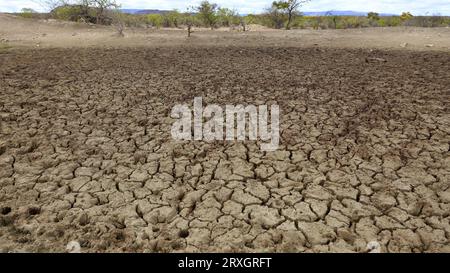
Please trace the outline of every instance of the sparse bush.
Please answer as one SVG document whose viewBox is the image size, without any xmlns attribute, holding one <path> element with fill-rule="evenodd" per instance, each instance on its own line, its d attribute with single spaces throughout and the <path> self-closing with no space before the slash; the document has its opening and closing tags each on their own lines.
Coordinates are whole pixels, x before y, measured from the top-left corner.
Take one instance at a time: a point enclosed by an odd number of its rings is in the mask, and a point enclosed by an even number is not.
<svg viewBox="0 0 450 273">
<path fill-rule="evenodd" d="M 50 13 L 53 18 L 57 19 L 73 21 L 81 21 L 91 23 L 109 25 L 112 23 L 112 19 L 110 15 L 110 11 L 118 8 L 120 6 L 113 0 L 78 0 L 73 4 L 68 4 L 64 3 L 60 5 L 55 7 Z"/>
<path fill-rule="evenodd" d="M 381 18 L 382 19 L 378 20 L 378 26 L 381 27 L 386 27 L 387 24 L 385 19 Z"/>
<path fill-rule="evenodd" d="M 368 20 L 368 24 L 373 27 L 375 27 L 379 26 L 380 15 L 378 13 L 374 12 L 369 12 L 367 16 Z"/>
<path fill-rule="evenodd" d="M 82 2 L 87 2 L 87 7 L 92 7 L 95 12 L 96 24 L 104 24 L 108 25 L 112 23 L 112 19 L 108 14 L 109 11 L 114 10 L 120 8 L 120 7 L 119 3 L 118 5 L 115 0 L 82 0 Z"/>
<path fill-rule="evenodd" d="M 291 28 L 291 24 L 295 17 L 300 15 L 298 8 L 303 4 L 310 0 L 281 0 L 279 1 L 274 1 L 271 6 L 268 10 L 269 18 L 273 19 L 273 24 L 276 28 L 280 28 L 284 25 L 287 30 Z"/>
<path fill-rule="evenodd" d="M 447 18 L 444 18 L 443 22 L 444 26 L 449 26 L 450 28 L 450 18 L 449 17 L 445 17 Z"/>
<path fill-rule="evenodd" d="M 233 10 L 226 8 L 219 8 L 217 12 L 217 24 L 224 27 L 230 27 L 239 25 L 241 22 L 238 13 L 234 10 Z"/>
<path fill-rule="evenodd" d="M 369 20 L 371 20 L 378 21 L 380 18 L 379 14 L 375 12 L 369 12 L 367 16 Z"/>
<path fill-rule="evenodd" d="M 428 27 L 440 27 L 445 26 L 445 17 L 439 16 L 432 16 L 427 18 L 429 22 L 428 25 Z"/>
<path fill-rule="evenodd" d="M 146 17 L 146 22 L 148 26 L 159 28 L 163 26 L 164 18 L 161 14 L 148 14 Z"/>
<path fill-rule="evenodd" d="M 333 28 L 336 29 L 338 28 L 338 16 L 330 16 L 332 17 L 328 17 L 331 19 L 332 25 Z"/>
<path fill-rule="evenodd" d="M 400 17 L 401 20 L 403 21 L 407 21 L 413 18 L 413 15 L 409 12 L 403 12 Z"/>
<path fill-rule="evenodd" d="M 124 35 L 124 33 L 123 32 L 126 24 L 127 18 L 126 14 L 122 13 L 119 11 L 113 11 L 111 15 L 112 21 L 113 26 L 116 28 L 117 34 L 118 36 L 123 37 Z"/>
<path fill-rule="evenodd" d="M 72 21 L 76 21 L 85 20 L 83 21 L 94 23 L 95 21 L 95 13 L 92 9 L 86 8 L 80 5 L 64 5 L 55 8 L 51 12 L 53 18 L 63 20 Z"/>
<path fill-rule="evenodd" d="M 252 24 L 256 24 L 263 25 L 260 21 L 260 17 L 252 14 L 249 14 L 245 16 L 239 16 L 240 23 L 240 27 L 241 25 L 243 31 L 245 31 L 249 30 L 249 28 L 248 26 Z"/>
<path fill-rule="evenodd" d="M 346 28 L 360 28 L 364 26 L 364 19 L 363 19 L 359 17 L 352 17 L 348 16 L 350 17 L 346 17 L 345 22 L 345 24 L 344 22 Z"/>
<path fill-rule="evenodd" d="M 385 26 L 392 27 L 401 26 L 402 24 L 400 17 L 396 16 L 388 16 L 390 17 L 385 17 Z"/>
<path fill-rule="evenodd" d="M 268 9 L 267 10 L 265 14 L 265 24 L 263 23 L 265 25 L 272 28 L 279 29 L 283 28 L 286 20 L 287 20 L 287 15 L 282 12 L 278 9 L 273 6 Z"/>
<path fill-rule="evenodd" d="M 173 10 L 173 11 L 166 13 L 162 14 L 163 20 L 163 26 L 166 27 L 172 27 L 179 28 L 183 22 L 183 15 L 176 10 Z"/>
<path fill-rule="evenodd" d="M 23 8 L 21 11 L 21 13 L 19 15 L 24 18 L 33 18 L 36 13 L 37 15 L 36 11 L 30 8 Z"/>
</svg>

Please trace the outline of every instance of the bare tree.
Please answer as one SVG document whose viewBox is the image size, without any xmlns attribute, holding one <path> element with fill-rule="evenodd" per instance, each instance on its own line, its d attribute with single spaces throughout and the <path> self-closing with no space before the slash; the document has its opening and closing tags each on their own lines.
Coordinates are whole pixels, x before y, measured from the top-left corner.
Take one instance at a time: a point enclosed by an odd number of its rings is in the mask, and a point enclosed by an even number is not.
<svg viewBox="0 0 450 273">
<path fill-rule="evenodd" d="M 282 0 L 278 1 L 274 1 L 272 4 L 272 7 L 277 10 L 281 11 L 287 15 L 287 22 L 285 27 L 287 30 L 291 28 L 290 27 L 292 20 L 298 13 L 298 8 L 302 5 L 310 1 L 311 0 Z"/>
<path fill-rule="evenodd" d="M 192 28 L 194 24 L 194 13 L 196 9 L 197 8 L 190 6 L 192 7 L 188 7 L 184 15 L 185 21 L 185 23 L 187 27 L 187 37 L 190 37 L 193 31 L 192 32 Z"/>
<path fill-rule="evenodd" d="M 112 24 L 115 28 L 117 32 L 117 36 L 122 37 L 124 37 L 125 36 L 123 32 L 125 28 L 124 18 L 124 14 L 120 11 L 118 10 L 114 10 L 112 11 L 111 12 Z"/>
<path fill-rule="evenodd" d="M 107 17 L 106 12 L 109 10 L 118 9 L 121 5 L 117 4 L 115 0 L 80 0 L 83 1 L 87 1 L 91 2 L 91 6 L 96 8 L 97 9 L 96 14 L 96 22 L 97 24 L 104 23 L 104 22 Z"/>
<path fill-rule="evenodd" d="M 239 19 L 240 26 L 241 26 L 243 31 L 244 33 L 247 29 L 247 26 L 245 20 L 246 19 L 241 16 Z"/>
<path fill-rule="evenodd" d="M 269 8 L 267 8 L 265 15 L 270 21 L 271 22 L 271 26 L 277 29 L 280 29 L 284 27 L 285 26 L 286 18 L 287 18 L 286 14 L 274 6 L 273 5 Z"/>
</svg>

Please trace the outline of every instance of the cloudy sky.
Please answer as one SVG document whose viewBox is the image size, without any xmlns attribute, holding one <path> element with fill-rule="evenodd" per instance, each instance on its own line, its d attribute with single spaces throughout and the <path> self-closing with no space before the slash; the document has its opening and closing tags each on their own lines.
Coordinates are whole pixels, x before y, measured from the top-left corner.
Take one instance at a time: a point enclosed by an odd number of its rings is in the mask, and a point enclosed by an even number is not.
<svg viewBox="0 0 450 273">
<path fill-rule="evenodd" d="M 398 14 L 404 11 L 409 11 L 416 15 L 450 15 L 450 0 L 312 0 L 301 8 L 302 11 L 321 11 L 336 10 L 369 11 Z M 201 0 L 117 0 L 118 3 L 122 4 L 122 8 L 155 9 L 176 9 L 183 11 L 186 7 L 198 4 Z M 249 13 L 257 13 L 263 11 L 265 7 L 269 6 L 272 0 L 210 0 L 224 7 L 233 8 L 244 14 Z M 0 12 L 16 12 L 25 7 L 32 8 L 39 11 L 45 11 L 46 7 L 39 3 L 47 0 L 0 0 Z"/>
</svg>

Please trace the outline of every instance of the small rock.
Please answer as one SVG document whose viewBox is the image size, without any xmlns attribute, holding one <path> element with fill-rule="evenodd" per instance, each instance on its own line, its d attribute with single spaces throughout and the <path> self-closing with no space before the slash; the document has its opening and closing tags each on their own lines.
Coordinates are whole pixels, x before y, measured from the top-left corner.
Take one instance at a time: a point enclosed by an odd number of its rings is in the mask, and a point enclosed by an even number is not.
<svg viewBox="0 0 450 273">
<path fill-rule="evenodd" d="M 66 249 L 68 253 L 81 253 L 81 247 L 79 242 L 75 241 L 71 241 L 67 244 Z"/>
<path fill-rule="evenodd" d="M 367 244 L 367 248 L 366 248 L 368 253 L 381 253 L 381 247 L 379 243 L 375 241 L 371 241 Z"/>
</svg>

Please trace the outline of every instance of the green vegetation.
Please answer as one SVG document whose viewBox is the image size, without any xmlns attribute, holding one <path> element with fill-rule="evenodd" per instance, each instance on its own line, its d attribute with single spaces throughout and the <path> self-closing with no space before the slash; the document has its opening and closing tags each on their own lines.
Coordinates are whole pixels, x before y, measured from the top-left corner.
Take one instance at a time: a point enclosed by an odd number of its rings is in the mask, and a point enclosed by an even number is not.
<svg viewBox="0 0 450 273">
<path fill-rule="evenodd" d="M 284 25 L 286 30 L 290 29 L 292 21 L 300 14 L 298 10 L 301 5 L 309 1 L 310 0 L 281 0 L 279 1 L 274 1 L 271 7 L 268 12 L 274 16 L 269 17 L 274 20 L 274 24 L 276 28 L 280 28 Z"/>
<path fill-rule="evenodd" d="M 205 26 L 210 27 L 212 30 L 216 25 L 216 24 L 218 17 L 217 13 L 218 7 L 218 5 L 214 3 L 210 3 L 207 1 L 202 1 L 197 9 L 198 15 L 201 20 Z"/>
<path fill-rule="evenodd" d="M 450 17 L 438 16 L 410 16 L 406 17 L 396 16 L 375 16 L 376 14 L 365 16 L 336 16 L 332 15 L 324 16 L 303 16 L 299 15 L 291 22 L 291 28 L 298 29 L 341 29 L 354 28 L 377 27 L 391 27 L 404 26 L 427 27 L 443 27 L 450 26 Z M 249 15 L 245 17 L 251 17 L 252 24 L 262 25 L 271 28 L 282 28 L 285 21 L 281 15 L 276 13 L 265 13 L 267 14 L 255 15 Z"/>
<path fill-rule="evenodd" d="M 400 17 L 401 20 L 403 21 L 407 21 L 412 19 L 413 17 L 413 15 L 409 12 L 403 12 Z"/>
<path fill-rule="evenodd" d="M 78 0 L 74 2 L 76 4 L 68 4 L 64 2 L 60 2 L 63 4 L 58 5 L 51 10 L 50 15 L 53 18 L 63 20 L 82 22 L 108 25 L 112 24 L 114 11 L 121 7 L 113 0 Z"/>
<path fill-rule="evenodd" d="M 237 11 L 226 8 L 219 8 L 217 12 L 217 24 L 224 27 L 230 27 L 235 26 L 240 24 L 240 17 Z"/>
<path fill-rule="evenodd" d="M 369 20 L 373 20 L 376 21 L 380 20 L 380 17 L 378 13 L 374 12 L 369 12 L 367 16 Z"/>
<path fill-rule="evenodd" d="M 23 8 L 21 11 L 20 16 L 24 18 L 34 18 L 34 17 L 37 13 L 37 12 L 30 8 Z"/>
<path fill-rule="evenodd" d="M 373 27 L 388 27 L 405 26 L 428 27 L 441 27 L 450 26 L 450 17 L 438 16 L 414 16 L 409 12 L 404 12 L 398 16 L 381 16 L 375 12 L 371 12 L 364 16 L 336 16 L 330 13 L 324 16 L 303 16 L 299 10 L 302 4 L 310 0 L 281 0 L 273 2 L 263 14 L 241 16 L 234 10 L 220 7 L 216 4 L 206 1 L 201 2 L 198 7 L 192 7 L 188 12 L 180 12 L 176 10 L 155 14 L 117 14 L 119 5 L 113 0 L 74 0 L 67 4 L 62 0 L 48 0 L 58 2 L 49 14 L 40 14 L 31 9 L 24 8 L 19 15 L 25 18 L 52 18 L 71 21 L 128 27 L 148 27 L 159 28 L 163 27 L 180 28 L 189 28 L 189 35 L 192 27 L 207 27 L 212 29 L 220 27 L 239 28 L 244 31 L 248 30 L 248 25 L 254 24 L 277 29 L 339 29 Z"/>
</svg>

